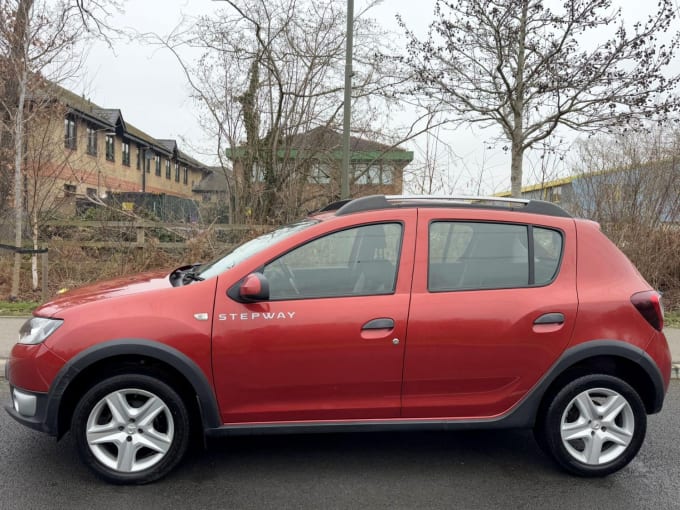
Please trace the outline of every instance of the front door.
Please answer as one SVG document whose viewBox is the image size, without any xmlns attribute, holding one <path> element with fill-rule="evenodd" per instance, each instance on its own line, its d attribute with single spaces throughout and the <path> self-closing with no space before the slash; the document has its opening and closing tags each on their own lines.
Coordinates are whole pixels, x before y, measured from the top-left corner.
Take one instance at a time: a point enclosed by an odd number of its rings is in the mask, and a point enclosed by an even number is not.
<svg viewBox="0 0 680 510">
<path fill-rule="evenodd" d="M 270 300 L 256 303 L 241 303 L 228 298 L 226 285 L 218 283 L 213 326 L 214 381 L 223 421 L 228 423 L 323 420 L 381 419 L 399 417 L 403 361 L 415 236 L 415 212 L 400 213 L 396 217 L 376 223 L 350 227 L 316 238 L 272 259 L 261 268 L 270 285 Z"/>
</svg>

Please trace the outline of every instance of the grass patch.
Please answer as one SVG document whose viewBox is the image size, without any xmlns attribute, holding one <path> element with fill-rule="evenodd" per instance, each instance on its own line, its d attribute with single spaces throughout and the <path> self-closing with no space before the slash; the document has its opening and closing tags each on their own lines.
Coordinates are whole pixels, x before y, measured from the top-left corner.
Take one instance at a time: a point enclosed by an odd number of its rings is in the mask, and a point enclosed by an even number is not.
<svg viewBox="0 0 680 510">
<path fill-rule="evenodd" d="M 680 310 L 676 310 L 672 311 L 666 311 L 664 317 L 664 327 L 680 328 Z"/>
<path fill-rule="evenodd" d="M 16 302 L 0 301 L 0 316 L 30 316 L 33 309 L 35 309 L 39 304 L 38 302 L 28 301 L 18 301 Z"/>
</svg>

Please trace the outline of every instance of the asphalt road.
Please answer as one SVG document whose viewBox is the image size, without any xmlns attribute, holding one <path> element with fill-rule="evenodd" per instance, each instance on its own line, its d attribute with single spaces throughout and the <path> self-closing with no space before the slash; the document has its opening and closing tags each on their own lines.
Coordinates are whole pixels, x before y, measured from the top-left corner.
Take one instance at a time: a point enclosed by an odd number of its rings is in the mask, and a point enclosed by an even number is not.
<svg viewBox="0 0 680 510">
<path fill-rule="evenodd" d="M 0 415 L 0 509 L 67 509 L 115 508 L 120 509 L 214 508 L 299 509 L 365 508 L 564 509 L 579 509 L 680 509 L 680 442 L 677 437 L 680 420 L 680 381 L 672 381 L 663 413 L 650 417 L 647 440 L 638 456 L 626 469 L 605 479 L 578 479 L 560 472 L 539 450 L 528 431 L 441 433 L 389 433 L 313 435 L 230 438 L 213 441 L 208 451 L 194 451 L 165 480 L 143 487 L 118 487 L 105 484 L 92 476 L 80 462 L 68 434 L 61 443 L 17 424 L 3 411 Z M 8 402 L 7 382 L 0 380 L 0 402 Z"/>
</svg>

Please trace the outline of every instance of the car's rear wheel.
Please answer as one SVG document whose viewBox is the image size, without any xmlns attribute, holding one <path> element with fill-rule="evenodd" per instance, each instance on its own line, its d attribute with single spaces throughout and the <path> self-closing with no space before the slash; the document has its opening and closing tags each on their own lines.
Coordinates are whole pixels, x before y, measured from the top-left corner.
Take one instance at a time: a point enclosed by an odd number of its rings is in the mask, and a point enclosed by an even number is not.
<svg viewBox="0 0 680 510">
<path fill-rule="evenodd" d="M 607 375 L 587 375 L 574 380 L 559 391 L 549 404 L 545 413 L 537 425 L 536 436 L 540 446 L 568 471 L 581 476 L 605 476 L 623 468 L 635 457 L 643 442 L 646 432 L 646 412 L 640 397 L 632 387 L 619 378 Z"/>
<path fill-rule="evenodd" d="M 72 425 L 72 429 L 81 458 L 97 475 L 110 482 L 121 484 L 142 484 L 151 482 L 167 474 L 181 459 L 186 451 L 189 437 L 189 419 L 186 406 L 180 396 L 169 386 L 156 378 L 139 374 L 123 374 L 106 379 L 97 384 L 84 395 L 75 408 Z"/>
</svg>

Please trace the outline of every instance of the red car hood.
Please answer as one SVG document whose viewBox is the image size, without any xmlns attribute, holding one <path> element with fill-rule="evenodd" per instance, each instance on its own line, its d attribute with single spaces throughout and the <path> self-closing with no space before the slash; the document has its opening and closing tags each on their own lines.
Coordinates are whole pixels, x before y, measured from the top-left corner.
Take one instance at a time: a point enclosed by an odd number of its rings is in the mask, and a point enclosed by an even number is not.
<svg viewBox="0 0 680 510">
<path fill-rule="evenodd" d="M 46 303 L 37 308 L 33 313 L 38 316 L 49 317 L 57 315 L 61 310 L 90 302 L 170 287 L 170 284 L 167 271 L 137 274 L 112 280 L 104 281 L 65 292 L 53 300 Z"/>
</svg>

